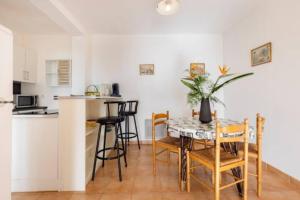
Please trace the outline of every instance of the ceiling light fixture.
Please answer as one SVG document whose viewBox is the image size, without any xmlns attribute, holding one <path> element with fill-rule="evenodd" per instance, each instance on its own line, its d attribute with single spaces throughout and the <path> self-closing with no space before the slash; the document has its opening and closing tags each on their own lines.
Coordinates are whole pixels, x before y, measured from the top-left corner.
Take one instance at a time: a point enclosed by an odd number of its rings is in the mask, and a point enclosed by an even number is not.
<svg viewBox="0 0 300 200">
<path fill-rule="evenodd" d="M 174 14 L 178 11 L 180 4 L 179 0 L 157 0 L 157 9 L 156 7 L 157 12 L 161 15 L 170 15 Z"/>
</svg>

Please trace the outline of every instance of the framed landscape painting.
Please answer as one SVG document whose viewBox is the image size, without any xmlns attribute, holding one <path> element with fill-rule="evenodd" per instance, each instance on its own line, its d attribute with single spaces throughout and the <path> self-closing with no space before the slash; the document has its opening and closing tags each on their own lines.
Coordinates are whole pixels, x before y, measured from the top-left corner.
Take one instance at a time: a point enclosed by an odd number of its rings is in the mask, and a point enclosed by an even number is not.
<svg viewBox="0 0 300 200">
<path fill-rule="evenodd" d="M 252 50 L 251 51 L 251 65 L 254 66 L 260 65 L 266 63 L 268 63 L 272 61 L 272 43 L 268 43 Z"/>
<path fill-rule="evenodd" d="M 139 68 L 140 74 L 141 75 L 154 75 L 154 64 L 140 64 Z"/>
<path fill-rule="evenodd" d="M 193 78 L 199 75 L 204 75 L 205 73 L 205 63 L 191 63 L 190 66 L 190 76 Z"/>
</svg>

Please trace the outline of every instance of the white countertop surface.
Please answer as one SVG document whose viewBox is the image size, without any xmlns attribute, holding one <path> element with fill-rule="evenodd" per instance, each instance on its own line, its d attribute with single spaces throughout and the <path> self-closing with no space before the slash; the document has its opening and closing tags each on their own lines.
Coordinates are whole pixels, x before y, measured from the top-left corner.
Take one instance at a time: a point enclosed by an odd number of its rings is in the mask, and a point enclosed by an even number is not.
<svg viewBox="0 0 300 200">
<path fill-rule="evenodd" d="M 78 95 L 75 95 L 71 96 L 59 96 L 55 98 L 59 100 L 64 99 L 80 99 L 95 100 L 99 99 L 99 100 L 103 99 L 104 100 L 108 99 L 106 100 L 113 99 L 111 100 L 116 99 L 120 99 L 123 97 L 107 96 L 90 96 Z"/>
<path fill-rule="evenodd" d="M 13 118 L 58 118 L 58 114 L 54 114 L 44 115 L 40 114 L 42 115 L 32 114 L 15 114 L 14 113 Z"/>
</svg>

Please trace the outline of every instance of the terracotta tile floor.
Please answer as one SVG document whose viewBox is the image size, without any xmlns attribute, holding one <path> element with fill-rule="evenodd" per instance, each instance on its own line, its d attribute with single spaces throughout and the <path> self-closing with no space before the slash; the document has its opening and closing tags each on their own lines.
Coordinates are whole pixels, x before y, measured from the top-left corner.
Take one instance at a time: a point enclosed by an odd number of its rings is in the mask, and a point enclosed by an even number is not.
<svg viewBox="0 0 300 200">
<path fill-rule="evenodd" d="M 176 159 L 176 155 L 171 156 L 172 164 L 168 166 L 162 163 L 158 163 L 158 173 L 156 177 L 152 176 L 151 145 L 142 145 L 140 152 L 136 145 L 130 145 L 128 155 L 128 168 L 123 167 L 123 182 L 118 182 L 117 164 L 116 160 L 106 162 L 105 167 L 99 169 L 94 182 L 90 182 L 87 186 L 86 192 L 49 192 L 27 193 L 12 193 L 12 200 L 116 200 L 176 200 L 213 199 L 212 193 L 194 181 L 191 182 L 191 193 L 184 192 L 180 192 L 178 186 Z M 263 189 L 263 195 L 260 199 L 267 200 L 300 200 L 300 191 L 287 183 L 275 174 L 268 172 L 264 172 Z M 235 200 L 242 199 L 238 196 L 235 186 L 221 192 L 221 200 Z M 259 199 L 256 196 L 256 182 L 254 177 L 250 177 L 249 184 L 249 200 Z M 200 176 L 209 180 L 209 172 L 200 169 L 194 172 L 200 175 Z M 254 164 L 250 164 L 250 170 L 254 170 Z M 224 176 L 222 181 L 226 181 L 230 179 Z"/>
</svg>

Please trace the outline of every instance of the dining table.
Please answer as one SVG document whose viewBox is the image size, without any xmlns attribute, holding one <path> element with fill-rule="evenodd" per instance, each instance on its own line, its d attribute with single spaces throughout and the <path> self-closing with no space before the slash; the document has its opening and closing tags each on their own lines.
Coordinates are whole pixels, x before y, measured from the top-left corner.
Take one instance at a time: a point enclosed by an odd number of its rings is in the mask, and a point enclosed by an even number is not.
<svg viewBox="0 0 300 200">
<path fill-rule="evenodd" d="M 242 121 L 232 120 L 231 119 L 219 118 L 217 120 L 213 120 L 209 123 L 202 123 L 198 118 L 184 117 L 177 118 L 170 118 L 167 122 L 167 129 L 170 136 L 173 137 L 180 138 L 181 156 L 181 167 L 182 165 L 181 176 L 182 185 L 184 188 L 186 184 L 187 172 L 187 161 L 186 152 L 192 150 L 193 140 L 204 140 L 215 141 L 216 135 L 216 121 L 220 122 L 221 126 L 226 126 L 235 124 L 242 123 Z M 230 152 L 234 155 L 238 155 L 239 147 L 239 143 L 238 142 L 232 143 L 227 144 L 227 143 L 222 144 L 222 147 L 225 151 Z M 248 138 L 249 143 L 256 143 L 256 133 L 253 127 L 249 125 L 249 140 Z M 240 167 L 238 167 L 231 170 L 234 176 L 242 178 L 242 171 Z M 243 196 L 242 189 L 242 183 L 237 184 L 237 189 L 240 196 Z M 221 134 L 221 137 L 229 137 L 229 134 Z M 237 136 L 241 134 L 237 132 Z"/>
</svg>

